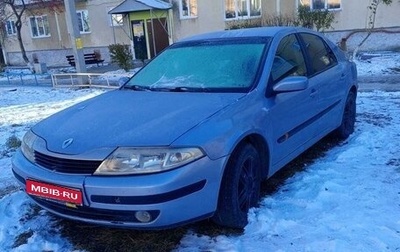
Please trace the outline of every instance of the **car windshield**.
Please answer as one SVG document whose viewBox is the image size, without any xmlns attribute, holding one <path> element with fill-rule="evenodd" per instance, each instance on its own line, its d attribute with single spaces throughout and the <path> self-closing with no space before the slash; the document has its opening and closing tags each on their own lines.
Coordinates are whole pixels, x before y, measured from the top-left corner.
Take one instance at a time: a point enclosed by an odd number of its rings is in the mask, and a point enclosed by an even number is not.
<svg viewBox="0 0 400 252">
<path fill-rule="evenodd" d="M 242 39 L 228 40 L 202 41 L 178 43 L 170 47 L 159 55 L 135 75 L 123 88 L 138 90 L 188 92 L 246 92 L 252 87 L 257 75 L 260 63 L 269 41 L 267 38 L 240 38 Z"/>
</svg>

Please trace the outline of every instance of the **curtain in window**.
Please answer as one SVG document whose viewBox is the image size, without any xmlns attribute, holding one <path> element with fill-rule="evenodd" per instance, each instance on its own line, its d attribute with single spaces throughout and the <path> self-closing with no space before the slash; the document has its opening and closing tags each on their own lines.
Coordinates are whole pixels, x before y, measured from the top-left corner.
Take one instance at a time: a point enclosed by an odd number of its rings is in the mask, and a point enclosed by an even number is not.
<svg viewBox="0 0 400 252">
<path fill-rule="evenodd" d="M 235 5 L 235 0 L 225 0 L 225 18 L 227 19 L 236 18 Z"/>
<path fill-rule="evenodd" d="M 30 19 L 30 23 L 31 27 L 32 36 L 35 37 L 39 36 L 37 27 L 36 22 L 36 21 L 35 17 L 31 17 Z"/>
<path fill-rule="evenodd" d="M 337 9 L 341 8 L 341 0 L 328 0 L 327 7 L 329 9 Z"/>
<path fill-rule="evenodd" d="M 90 32 L 89 19 L 88 15 L 88 11 L 84 10 L 85 11 L 81 11 L 77 12 L 78 20 L 78 24 L 80 32 Z"/>
<path fill-rule="evenodd" d="M 250 16 L 260 16 L 261 14 L 261 4 L 260 0 L 250 0 Z"/>
</svg>

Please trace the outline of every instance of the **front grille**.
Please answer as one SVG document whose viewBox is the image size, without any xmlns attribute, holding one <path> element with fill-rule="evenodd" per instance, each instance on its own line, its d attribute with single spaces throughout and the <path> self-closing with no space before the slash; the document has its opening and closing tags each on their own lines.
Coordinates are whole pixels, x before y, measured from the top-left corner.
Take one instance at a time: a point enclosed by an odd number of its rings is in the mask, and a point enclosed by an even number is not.
<svg viewBox="0 0 400 252">
<path fill-rule="evenodd" d="M 35 151 L 34 156 L 35 154 L 35 162 L 39 165 L 49 170 L 63 173 L 78 174 L 93 174 L 100 165 L 102 161 L 80 160 L 60 158 L 55 157 L 51 156 Z"/>
</svg>

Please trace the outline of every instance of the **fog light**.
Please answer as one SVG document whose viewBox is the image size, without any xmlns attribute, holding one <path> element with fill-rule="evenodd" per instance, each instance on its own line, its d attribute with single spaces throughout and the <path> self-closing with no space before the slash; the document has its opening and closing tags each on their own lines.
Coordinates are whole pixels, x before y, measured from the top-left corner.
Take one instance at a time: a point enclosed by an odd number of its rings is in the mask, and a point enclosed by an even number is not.
<svg viewBox="0 0 400 252">
<path fill-rule="evenodd" d="M 135 216 L 140 222 L 145 223 L 150 222 L 151 220 L 151 214 L 149 212 L 145 211 L 137 211 L 135 214 Z"/>
</svg>

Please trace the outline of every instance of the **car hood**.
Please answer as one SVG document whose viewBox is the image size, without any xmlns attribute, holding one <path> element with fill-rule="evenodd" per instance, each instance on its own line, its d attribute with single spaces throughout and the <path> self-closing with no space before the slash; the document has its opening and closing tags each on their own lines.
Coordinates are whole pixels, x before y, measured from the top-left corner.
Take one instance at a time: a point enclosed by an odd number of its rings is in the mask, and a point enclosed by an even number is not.
<svg viewBox="0 0 400 252">
<path fill-rule="evenodd" d="M 122 146 L 133 147 L 156 146 L 167 146 L 182 135 L 223 108 L 235 102 L 246 94 L 240 93 L 202 93 L 158 92 L 117 90 L 108 92 L 92 99 L 85 101 L 53 115 L 39 123 L 32 128 L 33 132 L 45 140 L 48 151 L 64 154 L 75 155 L 102 149 L 112 149 Z"/>
</svg>

